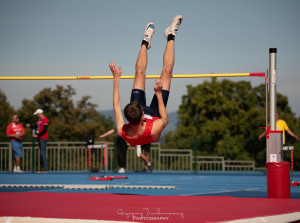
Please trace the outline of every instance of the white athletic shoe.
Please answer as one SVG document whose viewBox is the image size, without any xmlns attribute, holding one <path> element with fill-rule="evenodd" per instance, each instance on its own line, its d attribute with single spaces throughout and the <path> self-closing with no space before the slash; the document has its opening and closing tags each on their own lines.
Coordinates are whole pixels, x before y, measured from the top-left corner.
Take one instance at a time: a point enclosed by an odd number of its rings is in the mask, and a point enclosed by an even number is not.
<svg viewBox="0 0 300 223">
<path fill-rule="evenodd" d="M 13 171 L 15 173 L 17 173 L 18 172 L 17 167 L 18 166 L 14 166 Z"/>
<path fill-rule="evenodd" d="M 17 166 L 16 168 L 16 172 L 19 173 L 23 173 L 23 172 L 20 168 L 20 166 Z"/>
<path fill-rule="evenodd" d="M 172 20 L 172 22 L 170 26 L 165 30 L 164 34 L 167 39 L 168 37 L 168 35 L 171 34 L 176 35 L 178 31 L 178 29 L 182 21 L 183 17 L 182 15 L 179 15 L 175 16 Z"/>
<path fill-rule="evenodd" d="M 124 168 L 120 168 L 118 172 L 119 173 L 125 173 L 125 169 Z"/>
<path fill-rule="evenodd" d="M 151 39 L 155 31 L 155 27 L 153 22 L 149 22 L 151 23 L 148 23 L 145 29 L 145 34 L 144 32 L 143 41 L 144 39 L 147 43 L 148 41 L 148 45 L 147 49 L 150 49 L 152 44 Z"/>
</svg>

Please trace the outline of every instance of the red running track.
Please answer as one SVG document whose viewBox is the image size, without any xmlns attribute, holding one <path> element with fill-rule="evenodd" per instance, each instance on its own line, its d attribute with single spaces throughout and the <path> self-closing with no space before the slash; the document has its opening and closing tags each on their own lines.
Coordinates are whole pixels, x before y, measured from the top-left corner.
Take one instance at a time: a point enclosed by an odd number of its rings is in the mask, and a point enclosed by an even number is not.
<svg viewBox="0 0 300 223">
<path fill-rule="evenodd" d="M 208 196 L 149 196 L 123 195 L 96 193 L 69 193 L 35 192 L 9 193 L 1 192 L 0 195 L 0 216 L 12 216 L 23 217 L 27 216 L 34 217 L 55 218 L 78 219 L 110 220 L 121 221 L 156 222 L 162 221 L 173 222 L 215 222 L 266 216 L 283 214 L 296 212 L 300 212 L 300 199 L 278 199 L 256 198 L 243 198 Z"/>
</svg>

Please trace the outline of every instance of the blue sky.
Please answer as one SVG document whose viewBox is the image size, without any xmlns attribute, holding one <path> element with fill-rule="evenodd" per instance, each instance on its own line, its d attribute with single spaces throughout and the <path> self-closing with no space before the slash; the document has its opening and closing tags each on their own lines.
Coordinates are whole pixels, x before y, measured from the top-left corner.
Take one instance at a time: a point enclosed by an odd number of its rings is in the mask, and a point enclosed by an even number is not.
<svg viewBox="0 0 300 223">
<path fill-rule="evenodd" d="M 265 72 L 268 68 L 269 48 L 277 48 L 277 91 L 282 94 L 288 96 L 293 112 L 300 117 L 300 105 L 298 101 L 300 90 L 300 55 L 300 31 L 299 27 L 300 17 L 300 1 L 296 0 L 187 0 L 183 1 L 173 0 L 154 0 L 150 1 L 136 0 L 113 0 L 107 1 L 91 0 L 0 0 L 0 76 L 92 76 L 111 75 L 108 65 L 109 61 L 114 60 L 122 67 L 123 75 L 134 75 L 134 67 L 145 27 L 150 20 L 156 24 L 156 30 L 152 42 L 152 47 L 148 52 L 148 62 L 147 75 L 160 74 L 162 66 L 162 57 L 166 42 L 163 32 L 175 15 L 182 14 L 184 18 L 176 38 L 174 74 L 232 73 L 249 72 Z M 73 86 L 77 94 L 73 99 L 77 102 L 83 95 L 91 95 L 91 102 L 98 104 L 98 110 L 112 110 L 112 80 L 56 81 L 2 81 L 0 83 L 0 89 L 5 93 L 10 104 L 16 109 L 20 108 L 24 98 L 31 99 L 42 89 L 48 87 L 55 88 L 56 84 Z M 181 103 L 181 96 L 186 94 L 186 84 L 196 85 L 202 83 L 205 79 L 173 79 L 167 112 L 176 111 Z M 120 88 L 122 107 L 128 103 L 133 80 L 121 80 Z M 154 80 L 147 80 L 146 85 L 147 102 L 152 99 Z M 235 81 L 248 80 L 255 86 L 264 82 L 264 78 L 230 78 Z"/>
</svg>

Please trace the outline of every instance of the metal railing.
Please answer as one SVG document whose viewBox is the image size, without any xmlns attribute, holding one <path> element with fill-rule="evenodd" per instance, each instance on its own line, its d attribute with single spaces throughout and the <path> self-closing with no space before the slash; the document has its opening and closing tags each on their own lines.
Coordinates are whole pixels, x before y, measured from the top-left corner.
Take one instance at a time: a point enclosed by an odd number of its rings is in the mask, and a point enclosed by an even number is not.
<svg viewBox="0 0 300 223">
<path fill-rule="evenodd" d="M 224 157 L 220 156 L 197 156 L 195 160 L 191 150 L 187 149 L 161 149 L 159 143 L 153 143 L 151 146 L 150 160 L 154 165 L 154 170 L 165 170 L 188 171 L 227 171 L 225 170 L 235 171 L 250 170 L 255 171 L 255 161 L 224 160 Z M 86 142 L 48 142 L 47 147 L 47 151 L 48 171 L 88 171 L 88 154 L 86 144 Z M 32 142 L 23 142 L 23 157 L 21 160 L 21 169 L 25 171 L 35 171 L 40 169 L 40 159 L 38 143 L 34 143 L 34 151 Z M 13 155 L 10 143 L 0 143 L 0 171 L 11 171 L 13 166 Z M 128 147 L 127 156 L 127 170 L 132 171 L 139 171 L 144 168 L 144 164 L 140 158 L 136 156 L 136 151 L 134 147 Z M 97 142 L 96 144 L 107 143 L 107 170 L 117 170 L 116 151 L 113 143 Z M 104 169 L 103 162 L 103 149 L 99 148 L 92 149 L 91 158 L 91 166 L 99 169 L 100 171 Z M 196 160 L 196 166 L 193 165 Z"/>
<path fill-rule="evenodd" d="M 159 166 L 159 170 L 192 170 L 192 150 L 182 149 L 161 149 L 159 155 L 159 161 L 160 159 Z"/>
<path fill-rule="evenodd" d="M 225 162 L 224 157 L 220 156 L 197 156 L 196 159 L 196 166 L 197 170 L 219 170 L 224 171 L 225 169 Z M 193 161 L 195 158 L 196 157 L 193 157 Z"/>
<path fill-rule="evenodd" d="M 225 160 L 225 170 L 244 171 L 242 170 L 251 171 L 255 171 L 255 162 L 253 161 L 245 161 Z"/>
</svg>

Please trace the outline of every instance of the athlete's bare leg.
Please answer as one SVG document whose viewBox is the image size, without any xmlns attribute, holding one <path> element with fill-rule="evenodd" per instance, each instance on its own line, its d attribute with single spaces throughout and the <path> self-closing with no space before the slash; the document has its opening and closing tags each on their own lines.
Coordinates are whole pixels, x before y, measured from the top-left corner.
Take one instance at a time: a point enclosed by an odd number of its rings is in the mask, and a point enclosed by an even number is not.
<svg viewBox="0 0 300 223">
<path fill-rule="evenodd" d="M 135 78 L 133 86 L 133 89 L 140 89 L 144 91 L 145 91 L 145 80 L 147 64 L 147 47 L 144 45 L 142 45 L 136 62 L 135 71 Z"/>
<path fill-rule="evenodd" d="M 163 85 L 163 89 L 169 91 L 170 89 L 171 80 L 174 64 L 175 55 L 174 48 L 174 40 L 171 40 L 167 42 L 167 43 L 165 51 L 163 58 L 163 67 L 160 79 L 161 79 Z"/>
<path fill-rule="evenodd" d="M 150 49 L 150 48 L 152 44 L 151 39 L 153 35 L 155 30 L 154 25 L 155 24 L 151 22 L 149 23 L 148 23 L 145 29 L 145 31 L 141 47 L 136 63 L 135 70 L 135 78 L 133 86 L 133 89 L 140 89 L 144 91 L 145 91 L 145 82 L 147 63 L 147 50 Z"/>
<path fill-rule="evenodd" d="M 164 34 L 168 41 L 166 47 L 163 59 L 163 67 L 160 80 L 161 79 L 163 86 L 162 88 L 169 91 L 170 89 L 171 80 L 174 64 L 175 55 L 174 48 L 174 43 L 175 37 L 178 31 L 178 29 L 182 21 L 183 18 L 180 14 L 172 19 L 172 22 L 170 26 L 166 29 Z"/>
</svg>

